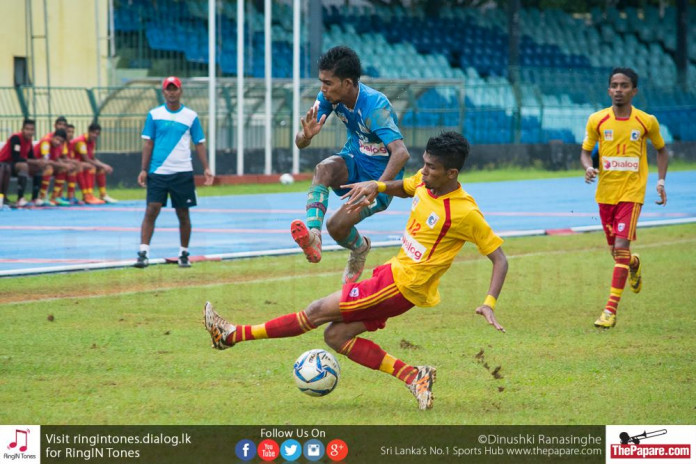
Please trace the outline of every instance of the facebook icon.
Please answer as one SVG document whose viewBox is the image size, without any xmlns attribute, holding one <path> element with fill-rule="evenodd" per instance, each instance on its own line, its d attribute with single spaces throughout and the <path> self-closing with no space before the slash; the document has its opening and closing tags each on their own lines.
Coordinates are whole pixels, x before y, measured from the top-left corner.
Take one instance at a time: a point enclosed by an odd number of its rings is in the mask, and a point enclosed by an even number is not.
<svg viewBox="0 0 696 464">
<path fill-rule="evenodd" d="M 253 459 L 256 455 L 256 447 L 253 441 L 246 439 L 244 439 L 239 441 L 236 445 L 235 450 L 236 456 L 243 461 L 249 461 Z"/>
</svg>

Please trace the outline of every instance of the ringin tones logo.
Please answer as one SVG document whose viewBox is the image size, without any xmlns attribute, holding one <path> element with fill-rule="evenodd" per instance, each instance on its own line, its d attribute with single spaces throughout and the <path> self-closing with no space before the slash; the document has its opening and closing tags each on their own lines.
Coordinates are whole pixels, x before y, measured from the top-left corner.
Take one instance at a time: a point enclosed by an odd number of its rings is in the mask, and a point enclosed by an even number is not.
<svg viewBox="0 0 696 464">
<path fill-rule="evenodd" d="M 0 446 L 2 446 L 2 452 L 0 455 L 0 462 L 23 462 L 38 461 L 40 458 L 40 426 L 12 425 L 9 426 L 0 426 Z"/>
</svg>

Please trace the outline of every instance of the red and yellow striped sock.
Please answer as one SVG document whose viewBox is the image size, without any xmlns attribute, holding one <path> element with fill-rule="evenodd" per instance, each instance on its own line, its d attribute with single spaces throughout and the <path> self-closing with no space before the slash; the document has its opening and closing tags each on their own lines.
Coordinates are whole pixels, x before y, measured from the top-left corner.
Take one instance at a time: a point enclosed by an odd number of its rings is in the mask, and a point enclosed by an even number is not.
<svg viewBox="0 0 696 464">
<path fill-rule="evenodd" d="M 408 384 L 410 384 L 417 375 L 417 369 L 392 356 L 387 353 L 377 344 L 369 340 L 357 337 L 355 337 L 344 344 L 338 352 L 344 355 L 353 361 L 364 366 L 374 370 L 379 370 L 389 374 L 399 379 Z"/>
<path fill-rule="evenodd" d="M 629 271 L 629 264 L 631 260 L 630 250 L 627 248 L 616 248 L 614 251 L 615 264 L 612 278 L 612 282 L 610 291 L 610 295 L 605 308 L 608 312 L 616 313 L 618 306 L 620 300 L 625 286 Z"/>
<path fill-rule="evenodd" d="M 55 174 L 54 186 L 52 194 L 51 199 L 53 199 L 61 197 L 64 183 L 65 183 L 66 174 L 63 172 Z"/>
<path fill-rule="evenodd" d="M 230 345 L 244 341 L 272 338 L 281 338 L 297 336 L 316 328 L 309 320 L 304 310 L 296 313 L 287 314 L 258 325 L 237 325 L 235 330 L 226 340 Z"/>
<path fill-rule="evenodd" d="M 74 174 L 68 174 L 67 179 L 67 198 L 74 198 L 75 196 L 75 187 L 77 176 Z"/>
<path fill-rule="evenodd" d="M 105 172 L 101 171 L 98 171 L 96 177 L 96 181 L 98 188 L 100 196 L 103 197 L 106 195 L 106 176 Z"/>
<path fill-rule="evenodd" d="M 47 174 L 42 176 L 42 179 L 39 194 L 39 198 L 43 199 L 46 198 L 47 191 L 49 187 L 52 176 L 52 171 L 51 174 Z"/>
</svg>

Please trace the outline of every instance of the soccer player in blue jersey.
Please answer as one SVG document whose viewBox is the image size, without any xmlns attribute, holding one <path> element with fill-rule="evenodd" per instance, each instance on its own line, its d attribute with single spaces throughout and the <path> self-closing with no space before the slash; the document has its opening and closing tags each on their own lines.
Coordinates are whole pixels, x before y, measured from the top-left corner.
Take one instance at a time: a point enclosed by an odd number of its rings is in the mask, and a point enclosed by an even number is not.
<svg viewBox="0 0 696 464">
<path fill-rule="evenodd" d="M 165 104 L 153 109 L 148 113 L 143 132 L 142 169 L 138 176 L 138 183 L 143 187 L 147 187 L 147 206 L 141 229 L 141 243 L 135 267 L 144 269 L 149 263 L 149 248 L 156 220 L 162 207 L 166 206 L 168 196 L 170 196 L 179 221 L 180 241 L 181 246 L 178 261 L 179 267 L 190 267 L 189 253 L 188 249 L 191 231 L 189 208 L 197 205 L 190 145 L 193 141 L 198 157 L 204 169 L 205 185 L 212 185 L 214 178 L 208 166 L 204 134 L 197 113 L 181 104 L 182 86 L 180 79 L 172 76 L 164 80 L 162 86 Z"/>
<path fill-rule="evenodd" d="M 347 127 L 347 141 L 339 153 L 324 160 L 316 166 L 306 205 L 306 223 L 300 220 L 292 221 L 291 235 L 304 252 L 309 262 L 316 263 L 321 260 L 321 230 L 328 203 L 329 187 L 339 196 L 348 192 L 339 186 L 370 180 L 385 181 L 403 178 L 403 168 L 410 157 L 397 124 L 397 116 L 386 96 L 360 82 L 361 70 L 360 59 L 352 49 L 344 46 L 337 46 L 327 51 L 319 60 L 319 80 L 322 85 L 315 103 L 301 120 L 302 128 L 296 135 L 295 142 L 298 148 L 303 149 L 310 145 L 312 138 L 320 132 L 328 116 L 333 112 Z M 327 220 L 327 229 L 332 238 L 343 247 L 352 251 L 343 275 L 343 283 L 357 282 L 364 268 L 366 257 L 370 249 L 370 239 L 358 232 L 355 225 L 367 217 L 386 209 L 393 197 L 381 191 L 371 204 L 357 211 L 344 204 Z"/>
</svg>

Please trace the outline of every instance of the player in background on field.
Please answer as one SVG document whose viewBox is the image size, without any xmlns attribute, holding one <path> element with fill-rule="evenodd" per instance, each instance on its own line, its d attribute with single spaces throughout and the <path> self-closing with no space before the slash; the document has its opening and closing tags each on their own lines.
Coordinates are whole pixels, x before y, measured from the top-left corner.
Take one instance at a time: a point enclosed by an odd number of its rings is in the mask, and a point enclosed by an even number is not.
<svg viewBox="0 0 696 464">
<path fill-rule="evenodd" d="M 195 150 L 204 170 L 204 185 L 213 185 L 214 177 L 209 168 L 203 130 L 197 113 L 181 103 L 182 84 L 179 78 L 171 76 L 163 80 L 162 87 L 165 104 L 153 109 L 148 113 L 142 133 L 143 142 L 141 171 L 138 176 L 138 183 L 147 189 L 147 206 L 141 227 L 141 242 L 135 267 L 144 268 L 149 265 L 149 256 L 150 244 L 158 215 L 170 196 L 179 222 L 180 242 L 179 267 L 187 268 L 191 266 L 188 248 L 192 229 L 189 209 L 197 204 L 191 152 L 191 142 L 195 145 Z"/>
<path fill-rule="evenodd" d="M 409 154 L 403 142 L 403 137 L 397 126 L 397 116 L 386 96 L 360 82 L 361 70 L 360 58 L 349 47 L 339 46 L 331 49 L 321 56 L 318 63 L 321 88 L 315 103 L 301 120 L 302 128 L 296 135 L 295 144 L 301 149 L 308 147 L 312 139 L 320 132 L 328 117 L 333 112 L 346 125 L 348 138 L 341 152 L 324 160 L 316 166 L 306 205 L 306 224 L 300 220 L 292 221 L 291 230 L 293 238 L 303 250 L 309 262 L 318 263 L 321 259 L 321 230 L 328 204 L 329 187 L 339 196 L 347 192 L 340 186 L 367 180 L 378 180 L 383 181 L 402 178 L 404 167 L 409 158 Z M 366 258 L 370 248 L 370 239 L 358 232 L 355 225 L 364 219 L 388 207 L 393 197 L 381 191 L 372 203 L 359 210 L 350 211 L 346 205 L 341 206 L 327 221 L 327 229 L 332 238 L 341 246 L 352 251 L 343 275 L 343 282 L 357 282 L 364 268 Z"/>
<path fill-rule="evenodd" d="M 204 313 L 205 325 L 212 338 L 214 348 L 222 350 L 241 342 L 259 339 L 297 336 L 328 323 L 324 333 L 325 343 L 358 364 L 390 374 L 404 382 L 417 400 L 420 409 L 430 409 L 432 405 L 432 385 L 435 379 L 436 369 L 430 366 L 412 366 L 390 355 L 372 341 L 357 336 L 363 333 L 384 328 L 388 318 L 403 314 L 414 306 L 432 307 L 440 302 L 439 282 L 464 244 L 469 241 L 476 245 L 480 253 L 487 256 L 494 265 L 487 295 L 476 309 L 495 329 L 504 332 L 493 312 L 507 273 L 507 259 L 501 247 L 503 240 L 495 234 L 485 220 L 475 201 L 458 183 L 458 176 L 469 153 L 469 142 L 456 132 L 446 132 L 429 140 L 423 157 L 424 167 L 414 176 L 401 180 L 364 182 L 341 186 L 349 190 L 342 198 L 347 198 L 347 213 L 358 211 L 372 202 L 379 192 L 401 197 L 413 197 L 411 211 L 402 239 L 402 246 L 397 256 L 373 270 L 373 276 L 358 283 L 346 282 L 341 290 L 313 302 L 300 312 L 288 314 L 258 325 L 232 325 L 217 314 L 210 303 L 206 303 Z"/>
<path fill-rule="evenodd" d="M 113 168 L 109 165 L 97 159 L 95 155 L 96 148 L 96 144 L 101 132 L 101 126 L 97 123 L 92 123 L 88 128 L 88 132 L 75 138 L 71 142 L 70 147 L 73 159 L 81 161 L 86 168 L 82 170 L 83 183 L 80 187 L 82 191 L 85 203 L 92 204 L 116 203 L 119 201 L 107 195 L 106 186 L 106 175 L 113 173 Z M 98 200 L 94 195 L 93 191 L 95 175 L 100 197 Z"/>
<path fill-rule="evenodd" d="M 40 176 L 47 164 L 45 160 L 34 159 L 34 156 L 32 143 L 35 132 L 35 121 L 30 119 L 24 119 L 21 131 L 10 136 L 5 144 L 0 150 L 0 163 L 10 163 L 11 176 L 16 176 L 18 180 L 17 199 L 16 206 L 21 207 L 28 206 L 29 202 L 24 197 L 26 187 L 30 175 L 35 176 Z"/>
<path fill-rule="evenodd" d="M 648 177 L 647 140 L 651 141 L 657 152 L 658 179 L 656 188 L 660 198 L 658 205 L 666 205 L 665 177 L 668 165 L 668 154 L 655 117 L 632 106 L 632 100 L 638 90 L 638 74 L 630 68 L 614 68 L 610 75 L 608 92 L 613 105 L 589 116 L 585 139 L 582 145 L 581 162 L 585 170 L 585 181 L 590 184 L 599 175 L 595 198 L 599 206 L 600 219 L 615 263 L 611 284 L 610 295 L 604 310 L 593 325 L 607 329 L 615 326 L 617 309 L 628 277 L 632 292 L 639 293 L 642 287 L 642 263 L 639 255 L 630 251 L 630 243 L 636 239 L 636 227 L 645 195 Z M 593 167 L 591 151 L 597 142 L 599 143 L 599 170 Z"/>
<path fill-rule="evenodd" d="M 69 202 L 60 198 L 60 192 L 61 192 L 68 173 L 74 176 L 75 170 L 75 165 L 63 158 L 63 154 L 67 137 L 66 130 L 59 128 L 43 137 L 34 147 L 34 157 L 37 159 L 42 159 L 46 160 L 48 164 L 44 170 L 39 194 L 35 204 L 37 206 L 48 204 L 55 206 L 70 206 Z M 51 177 L 55 177 L 54 182 L 54 187 L 50 199 L 47 199 L 47 191 L 50 185 Z"/>
</svg>

